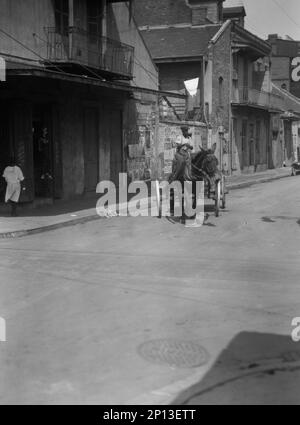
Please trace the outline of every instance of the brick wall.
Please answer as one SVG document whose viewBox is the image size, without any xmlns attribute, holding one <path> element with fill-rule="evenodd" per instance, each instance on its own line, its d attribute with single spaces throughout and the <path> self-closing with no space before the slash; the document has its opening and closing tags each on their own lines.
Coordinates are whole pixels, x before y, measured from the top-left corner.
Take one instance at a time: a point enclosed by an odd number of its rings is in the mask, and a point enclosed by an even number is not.
<svg viewBox="0 0 300 425">
<path fill-rule="evenodd" d="M 139 0 L 135 2 L 135 18 L 139 26 L 147 26 L 166 25 L 186 23 L 191 23 L 191 18 L 192 14 L 191 10 L 187 5 L 185 0 Z"/>
<path fill-rule="evenodd" d="M 290 73 L 290 58 L 286 57 L 272 57 L 272 64 L 271 71 L 272 79 L 275 80 L 282 80 L 289 79 Z"/>
<path fill-rule="evenodd" d="M 231 62 L 230 58 L 231 54 L 231 27 L 229 26 L 220 37 L 215 45 L 211 48 L 212 60 L 212 99 L 210 119 L 212 127 L 212 138 L 211 143 L 217 142 L 217 149 L 216 153 L 220 160 L 221 156 L 220 147 L 221 143 L 219 135 L 219 127 L 224 127 L 224 136 L 228 141 L 229 137 L 230 122 L 229 124 L 231 103 L 230 102 L 231 97 L 230 94 L 231 81 L 230 83 L 231 73 Z M 220 99 L 220 79 L 222 79 L 222 84 L 221 95 L 222 99 Z"/>
<path fill-rule="evenodd" d="M 216 23 L 220 22 L 220 7 L 217 1 L 213 2 L 196 2 L 201 4 L 195 4 L 192 8 L 192 12 L 193 20 L 196 21 L 192 24 L 197 25 L 209 22 Z"/>
</svg>

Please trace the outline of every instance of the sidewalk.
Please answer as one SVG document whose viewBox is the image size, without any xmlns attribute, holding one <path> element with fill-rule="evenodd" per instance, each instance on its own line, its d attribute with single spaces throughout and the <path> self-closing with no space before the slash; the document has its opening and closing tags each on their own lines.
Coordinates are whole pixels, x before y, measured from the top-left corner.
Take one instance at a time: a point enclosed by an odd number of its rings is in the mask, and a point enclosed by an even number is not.
<svg viewBox="0 0 300 425">
<path fill-rule="evenodd" d="M 9 205 L 0 205 L 0 239 L 20 237 L 43 232 L 90 221 L 100 219 L 96 212 L 96 203 L 98 198 L 95 193 L 95 196 L 69 201 L 58 201 L 51 205 L 33 209 L 20 206 L 18 210 L 19 216 L 13 218 L 9 216 Z M 276 169 L 249 175 L 231 176 L 226 179 L 228 189 L 231 190 L 247 187 L 255 184 L 267 182 L 290 176 L 291 172 L 289 167 L 286 168 Z"/>
</svg>

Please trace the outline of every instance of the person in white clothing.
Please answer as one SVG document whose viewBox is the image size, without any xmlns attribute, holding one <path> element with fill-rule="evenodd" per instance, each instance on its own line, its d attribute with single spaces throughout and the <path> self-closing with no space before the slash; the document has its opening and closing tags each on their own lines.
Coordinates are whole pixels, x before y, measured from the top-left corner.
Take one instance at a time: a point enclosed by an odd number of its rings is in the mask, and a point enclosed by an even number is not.
<svg viewBox="0 0 300 425">
<path fill-rule="evenodd" d="M 17 205 L 19 201 L 21 190 L 21 183 L 24 179 L 22 171 L 16 164 L 15 158 L 11 158 L 8 165 L 3 172 L 3 176 L 6 181 L 7 185 L 5 199 L 5 203 L 10 203 L 11 207 L 11 216 L 16 216 L 17 214 L 16 209 L 17 211 Z"/>
</svg>

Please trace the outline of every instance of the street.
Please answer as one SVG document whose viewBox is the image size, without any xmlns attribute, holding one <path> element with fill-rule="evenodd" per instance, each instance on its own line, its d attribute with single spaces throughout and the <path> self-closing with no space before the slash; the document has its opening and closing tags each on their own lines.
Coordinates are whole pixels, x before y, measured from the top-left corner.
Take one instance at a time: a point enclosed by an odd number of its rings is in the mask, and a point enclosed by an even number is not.
<svg viewBox="0 0 300 425">
<path fill-rule="evenodd" d="M 242 341 L 233 358 L 228 359 L 231 368 L 251 365 L 260 360 L 260 365 L 281 360 L 282 356 L 292 352 L 291 365 L 300 365 L 300 344 L 291 340 L 291 319 L 300 316 L 300 236 L 300 177 L 293 177 L 229 192 L 227 209 L 217 219 L 211 210 L 206 225 L 195 229 L 172 223 L 165 218 L 145 217 L 117 217 L 99 220 L 33 236 L 0 241 L 0 316 L 6 320 L 6 342 L 0 342 L 0 403 L 77 404 L 161 404 L 186 401 L 179 398 L 182 393 L 200 383 L 214 366 L 221 353 L 237 338 Z M 289 391 L 289 382 L 299 386 L 299 370 L 294 366 L 294 372 L 281 372 L 285 390 L 281 400 L 279 377 L 271 395 L 259 390 L 259 382 L 250 383 L 245 394 L 252 402 L 279 401 L 300 402 L 298 394 Z M 239 402 L 236 389 L 234 399 L 224 390 L 218 392 L 209 402 Z M 261 334 L 269 335 L 266 339 L 259 337 L 257 347 L 253 341 Z M 270 346 L 261 346 L 270 338 Z M 239 395 L 244 391 L 240 384 Z"/>
</svg>

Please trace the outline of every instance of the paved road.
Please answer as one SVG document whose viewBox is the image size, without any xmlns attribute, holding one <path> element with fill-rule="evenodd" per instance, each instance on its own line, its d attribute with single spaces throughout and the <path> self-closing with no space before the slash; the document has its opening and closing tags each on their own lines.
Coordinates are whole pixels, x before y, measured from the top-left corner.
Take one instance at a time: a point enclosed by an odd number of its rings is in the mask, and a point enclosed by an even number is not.
<svg viewBox="0 0 300 425">
<path fill-rule="evenodd" d="M 281 373 L 284 377 L 284 401 L 299 377 L 300 343 L 291 342 L 291 318 L 300 315 L 300 236 L 300 176 L 230 192 L 227 210 L 217 219 L 211 214 L 206 226 L 192 230 L 159 218 L 111 218 L 20 239 L 0 241 L 0 315 L 7 320 L 7 343 L 0 342 L 0 403 L 85 403 L 112 404 L 190 402 L 201 403 L 202 385 L 211 386 L 209 402 L 239 402 L 246 386 L 245 397 L 261 397 L 256 402 L 264 402 L 265 392 L 255 390 L 262 381 L 254 373 Z M 240 381 L 226 391 L 219 389 L 214 397 L 213 389 L 228 378 L 246 373 L 249 382 Z M 271 400 L 281 401 L 280 389 L 268 393 Z"/>
</svg>

